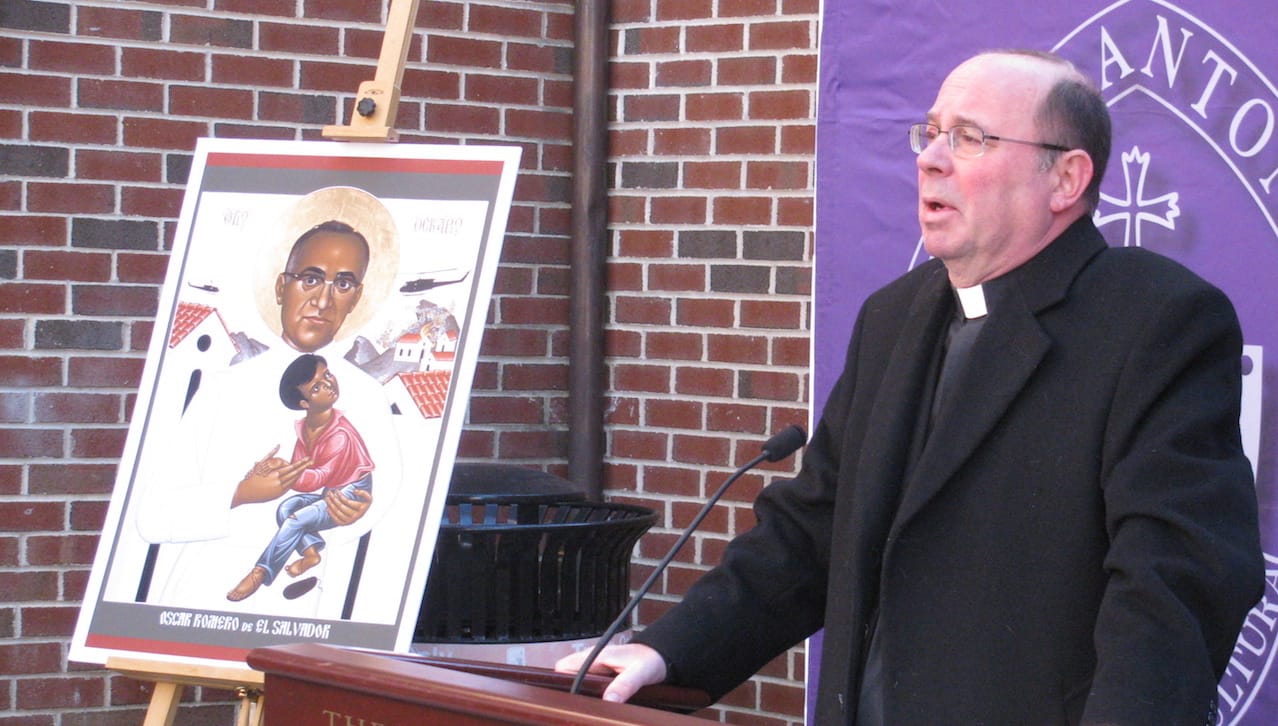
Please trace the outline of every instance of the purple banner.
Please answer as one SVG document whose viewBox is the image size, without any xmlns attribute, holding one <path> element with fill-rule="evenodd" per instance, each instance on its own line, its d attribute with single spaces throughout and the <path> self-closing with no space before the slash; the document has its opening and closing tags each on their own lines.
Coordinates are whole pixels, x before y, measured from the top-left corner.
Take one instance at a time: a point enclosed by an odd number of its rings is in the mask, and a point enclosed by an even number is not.
<svg viewBox="0 0 1278 726">
<path fill-rule="evenodd" d="M 1225 290 L 1236 305 L 1246 339 L 1242 437 L 1256 473 L 1269 583 L 1264 600 L 1249 617 L 1219 690 L 1220 724 L 1247 726 L 1278 723 L 1278 675 L 1270 675 L 1278 632 L 1278 480 L 1273 439 L 1278 359 L 1278 315 L 1274 314 L 1278 275 L 1278 88 L 1278 18 L 1269 2 L 1220 3 L 1215 0 L 1029 3 L 1013 0 L 976 1 L 865 0 L 825 4 L 819 99 L 813 406 L 819 412 L 837 376 L 856 312 L 866 295 L 922 261 L 915 202 L 916 171 L 905 128 L 923 117 L 948 71 L 980 50 L 1015 47 L 1054 50 L 1072 61 L 1098 83 L 1114 118 L 1114 147 L 1095 220 L 1112 246 L 1139 245 L 1178 260 Z M 809 700 L 814 699 L 819 663 L 810 663 Z"/>
</svg>

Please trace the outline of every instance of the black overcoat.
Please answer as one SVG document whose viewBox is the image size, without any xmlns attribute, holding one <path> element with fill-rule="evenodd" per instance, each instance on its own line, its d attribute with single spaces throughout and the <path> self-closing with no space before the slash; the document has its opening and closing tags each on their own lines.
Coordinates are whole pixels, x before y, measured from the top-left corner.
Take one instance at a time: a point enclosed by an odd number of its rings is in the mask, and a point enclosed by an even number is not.
<svg viewBox="0 0 1278 726">
<path fill-rule="evenodd" d="M 924 449 L 910 454 L 941 337 L 955 310 L 944 266 L 933 259 L 871 296 L 858 315 L 843 371 L 824 408 L 796 479 L 769 485 L 756 501 L 757 525 L 728 546 L 723 563 L 700 580 L 679 605 L 637 637 L 665 654 L 675 680 L 722 695 L 783 650 L 825 626 L 816 724 L 854 724 L 864 649 L 875 616 L 881 645 L 886 721 L 893 726 L 1101 724 L 1204 725 L 1242 620 L 1262 592 L 1263 574 L 1252 472 L 1239 436 L 1241 332 L 1226 295 L 1178 264 L 1139 248 L 1110 248 L 1086 217 L 1014 273 L 978 338 L 951 405 L 938 411 Z"/>
</svg>

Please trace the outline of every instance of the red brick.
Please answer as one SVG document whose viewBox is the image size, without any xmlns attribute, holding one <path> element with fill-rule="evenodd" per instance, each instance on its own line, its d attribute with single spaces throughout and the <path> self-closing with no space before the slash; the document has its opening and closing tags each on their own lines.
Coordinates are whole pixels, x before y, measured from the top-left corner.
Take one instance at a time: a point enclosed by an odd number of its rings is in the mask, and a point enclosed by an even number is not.
<svg viewBox="0 0 1278 726">
<path fill-rule="evenodd" d="M 236 18 L 199 16 L 174 14 L 169 17 L 170 31 L 170 43 L 205 46 L 239 48 L 246 49 L 252 46 L 253 27 L 251 20 Z"/>
<path fill-rule="evenodd" d="M 803 306 L 800 302 L 745 300 L 741 305 L 741 326 L 746 327 L 756 328 L 797 329 L 801 325 L 803 313 Z"/>
<path fill-rule="evenodd" d="M 197 139 L 208 134 L 208 123 L 201 121 L 184 121 L 162 118 L 140 117 L 127 117 L 123 123 L 123 136 L 124 146 L 133 149 L 193 150 Z"/>
<path fill-rule="evenodd" d="M 121 404 L 119 396 L 112 394 L 99 394 L 72 392 L 37 393 L 34 400 L 35 422 L 40 423 L 75 423 L 118 422 Z"/>
<path fill-rule="evenodd" d="M 64 285 L 8 283 L 0 285 L 0 313 L 33 313 L 56 314 L 66 312 Z"/>
<path fill-rule="evenodd" d="M 346 21 L 379 22 L 383 20 L 381 12 L 382 3 L 351 2 L 347 0 L 304 0 L 303 6 L 303 16 L 307 18 Z"/>
<path fill-rule="evenodd" d="M 34 464 L 30 466 L 28 488 L 32 495 L 79 495 L 106 494 L 110 492 L 114 481 L 116 467 L 112 464 L 73 464 L 62 463 L 58 464 Z"/>
<path fill-rule="evenodd" d="M 735 53 L 744 49 L 744 26 L 737 24 L 723 24 L 701 25 L 687 25 L 684 44 L 688 53 Z M 736 59 L 728 56 L 716 59 L 719 73 L 718 82 L 723 85 L 732 85 L 737 82 L 725 80 L 723 76 L 724 63 Z M 748 84 L 757 84 L 769 80 L 771 75 L 750 77 Z"/>
<path fill-rule="evenodd" d="M 310 24 L 259 22 L 258 26 L 259 46 L 262 51 L 281 51 L 329 56 L 336 55 L 339 49 L 340 32 L 337 28 Z M 242 0 L 246 2 L 254 2 L 257 0 Z"/>
<path fill-rule="evenodd" d="M 634 426 L 640 424 L 638 399 L 632 397 L 610 396 L 605 403 L 606 412 L 605 417 L 606 423 L 612 426 Z"/>
<path fill-rule="evenodd" d="M 78 80 L 77 87 L 78 93 L 77 98 L 80 108 L 99 108 L 119 110 L 148 111 L 160 112 L 164 110 L 165 89 L 161 84 L 148 82 L 82 78 Z"/>
<path fill-rule="evenodd" d="M 714 133 L 716 151 L 720 154 L 775 154 L 778 133 L 775 126 L 744 126 L 717 129 Z"/>
<path fill-rule="evenodd" d="M 71 429 L 71 456 L 77 458 L 118 459 L 124 448 L 127 432 L 125 428 L 113 428 L 95 429 Z"/>
<path fill-rule="evenodd" d="M 6 103 L 35 108 L 67 108 L 71 103 L 71 79 L 67 77 L 9 72 L 0 72 L 0 87 L 5 88 L 4 95 Z"/>
<path fill-rule="evenodd" d="M 664 461 L 667 457 L 669 438 L 666 434 L 648 431 L 615 430 L 611 433 L 609 454 L 610 458 Z"/>
<path fill-rule="evenodd" d="M 685 399 L 672 400 L 664 399 L 651 399 L 643 406 L 645 425 L 654 427 L 700 430 L 703 426 L 703 414 L 705 406 L 702 402 Z"/>
<path fill-rule="evenodd" d="M 565 449 L 563 432 L 540 430 L 531 431 L 503 431 L 498 434 L 497 455 L 505 459 L 528 459 L 543 458 L 547 456 L 562 456 Z"/>
<path fill-rule="evenodd" d="M 757 23 L 750 25 L 748 37 L 748 49 L 753 50 L 786 50 L 797 49 L 808 50 L 813 47 L 811 34 L 815 24 L 807 21 L 786 21 Z"/>
<path fill-rule="evenodd" d="M 503 52 L 501 43 L 494 40 L 431 34 L 428 38 L 425 59 L 430 64 L 483 68 L 501 68 Z"/>
<path fill-rule="evenodd" d="M 468 419 L 471 424 L 542 424 L 544 417 L 544 403 L 541 398 L 533 397 L 518 398 L 507 396 L 498 397 L 486 396 L 472 396 L 468 409 Z"/>
<path fill-rule="evenodd" d="M 92 565 L 99 538 L 97 535 L 70 535 L 61 533 L 56 536 L 27 536 L 26 555 L 29 566 Z M 24 627 L 24 635 L 30 637 L 39 633 L 26 632 Z"/>
<path fill-rule="evenodd" d="M 0 138 L 16 139 L 23 137 L 23 112 L 16 109 L 0 109 Z"/>
<path fill-rule="evenodd" d="M 660 155 L 709 155 L 711 148 L 712 135 L 710 129 L 691 127 L 657 129 L 653 135 L 653 152 Z"/>
<path fill-rule="evenodd" d="M 15 568 L 19 566 L 19 555 L 21 540 L 16 536 L 0 536 L 0 567 Z M 0 639 L 13 637 L 12 622 L 7 622 L 12 616 L 12 609 L 0 609 Z"/>
<path fill-rule="evenodd" d="M 71 143 L 111 145 L 118 141 L 118 120 L 111 116 L 86 113 L 52 112 L 34 110 L 29 115 L 30 137 L 31 141 L 55 141 Z"/>
<path fill-rule="evenodd" d="M 690 298 L 677 300 L 675 323 L 686 326 L 715 327 L 727 328 L 735 326 L 736 303 L 731 299 Z M 713 335 L 710 343 L 713 347 Z"/>
<path fill-rule="evenodd" d="M 629 89 L 646 89 L 652 86 L 650 76 L 651 64 L 647 63 L 629 62 L 615 60 L 608 66 L 609 86 L 614 92 Z"/>
<path fill-rule="evenodd" d="M 669 325 L 671 316 L 671 303 L 668 299 L 645 297 L 625 297 L 617 299 L 614 312 L 615 322 L 619 324 L 646 325 Z"/>
<path fill-rule="evenodd" d="M 781 366 L 806 367 L 810 364 L 810 339 L 805 337 L 782 337 L 772 339 L 772 352 L 770 358 L 770 364 Z"/>
<path fill-rule="evenodd" d="M 442 132 L 451 131 L 460 132 L 468 130 L 477 133 L 495 133 L 501 126 L 501 114 L 499 109 L 472 105 L 432 104 L 427 115 L 427 125 L 430 130 Z"/>
<path fill-rule="evenodd" d="M 126 216 L 159 217 L 176 218 L 180 212 L 184 191 L 179 188 L 165 188 L 134 186 L 128 186 L 121 189 L 121 212 Z"/>
<path fill-rule="evenodd" d="M 62 384 L 61 359 L 53 357 L 0 356 L 0 385 L 16 387 L 43 387 L 58 386 Z"/>
<path fill-rule="evenodd" d="M 199 82 L 205 80 L 205 53 L 183 52 L 167 48 L 162 49 L 126 47 L 121 50 L 121 75 L 128 78 Z"/>
<path fill-rule="evenodd" d="M 670 392 L 670 370 L 663 366 L 619 363 L 613 365 L 613 390 L 624 392 L 633 391 L 637 392 L 666 393 Z"/>
<path fill-rule="evenodd" d="M 749 118 L 753 120 L 780 120 L 807 119 L 813 116 L 812 106 L 813 96 L 809 90 L 779 90 L 750 93 L 748 97 Z"/>
<path fill-rule="evenodd" d="M 639 356 L 642 351 L 642 335 L 634 331 L 618 330 L 613 328 L 604 332 L 604 356 L 609 357 L 618 357 L 633 358 Z"/>
<path fill-rule="evenodd" d="M 681 96 L 670 94 L 646 94 L 642 95 L 625 96 L 622 100 L 621 120 L 632 123 L 639 122 L 680 121 Z"/>
<path fill-rule="evenodd" d="M 143 283 L 160 284 L 164 280 L 169 261 L 168 254 L 154 254 L 119 252 L 116 259 L 116 273 L 120 281 L 124 283 Z"/>
<path fill-rule="evenodd" d="M 683 188 L 688 189 L 741 189 L 742 163 L 735 161 L 704 161 L 696 162 L 690 161 L 684 163 Z"/>
<path fill-rule="evenodd" d="M 659 359 L 678 360 L 702 360 L 704 346 L 703 337 L 700 333 L 653 332 L 646 334 L 646 341 L 644 357 L 649 360 Z"/>
<path fill-rule="evenodd" d="M 297 9 L 296 0 L 216 0 L 215 5 L 217 11 L 263 15 L 272 15 L 292 18 Z"/>
<path fill-rule="evenodd" d="M 13 424 L 31 423 L 29 414 L 31 398 L 31 393 L 17 391 L 19 392 L 0 392 L 0 423 Z"/>
<path fill-rule="evenodd" d="M 9 215 L 0 226 L 0 244 L 21 246 L 26 245 L 53 246 L 62 246 L 66 244 L 68 224 L 66 217 L 35 215 Z"/>
<path fill-rule="evenodd" d="M 713 66 L 711 60 L 677 60 L 656 63 L 655 85 L 659 87 L 701 87 L 710 85 L 712 80 Z"/>
<path fill-rule="evenodd" d="M 0 643 L 0 673 L 7 675 L 26 675 L 59 672 L 61 664 L 61 645 L 56 642 L 20 642 L 18 643 Z"/>
<path fill-rule="evenodd" d="M 702 397 L 724 397 L 734 395 L 734 383 L 735 375 L 732 370 L 724 369 L 689 367 L 680 367 L 675 370 L 675 381 L 674 392 L 683 395 L 692 395 Z"/>
<path fill-rule="evenodd" d="M 253 92 L 248 90 L 194 86 L 176 85 L 169 88 L 169 113 L 178 116 L 190 116 L 219 118 L 250 119 L 253 111 Z"/>
<path fill-rule="evenodd" d="M 0 319 L 0 350 L 10 350 L 21 349 L 24 345 L 24 332 L 26 328 L 25 320 L 20 319 L 11 319 Z"/>
<path fill-rule="evenodd" d="M 763 434 L 767 432 L 767 409 L 761 406 L 736 403 L 713 403 L 707 404 L 706 417 L 706 429 L 713 431 L 720 431 L 740 433 Z"/>
<path fill-rule="evenodd" d="M 141 11 L 87 6 L 78 8 L 76 16 L 77 20 L 77 34 L 86 36 L 140 40 L 160 41 L 161 35 L 162 14 L 156 11 Z"/>
<path fill-rule="evenodd" d="M 214 83 L 292 88 L 294 63 L 290 60 L 265 58 L 258 56 L 251 56 L 220 54 L 214 54 L 212 58 L 212 74 L 211 79 Z"/>
<path fill-rule="evenodd" d="M 811 196 L 800 198 L 782 198 L 777 201 L 777 221 L 779 225 L 799 227 L 811 227 L 813 223 L 813 200 Z"/>
<path fill-rule="evenodd" d="M 300 62 L 298 89 L 305 89 L 336 92 L 354 92 L 361 81 L 373 79 L 376 68 L 363 64 L 308 61 Z"/>
<path fill-rule="evenodd" d="M 113 187 L 107 184 L 93 184 L 69 182 L 28 182 L 27 209 L 32 212 L 43 213 L 88 214 L 107 214 L 115 211 L 115 192 Z"/>
<path fill-rule="evenodd" d="M 4 521 L 6 530 L 13 532 L 54 531 L 62 529 L 65 516 L 65 505 L 59 502 L 15 500 L 13 501 L 0 501 L 0 521 Z"/>
<path fill-rule="evenodd" d="M 405 96 L 419 96 L 431 99 L 430 108 L 434 109 L 434 102 L 442 100 L 461 100 L 462 75 L 454 71 L 445 69 L 425 69 L 415 68 L 406 70 L 403 81 L 402 90 Z M 429 118 L 430 111 L 426 114 Z"/>
<path fill-rule="evenodd" d="M 22 636 L 27 638 L 40 637 L 53 637 L 69 639 L 74 632 L 79 606 L 65 606 L 61 607 L 21 607 L 22 629 Z M 90 551 L 87 564 L 91 563 L 94 552 Z M 79 539 L 92 539 L 96 545 L 96 537 L 76 538 Z"/>
<path fill-rule="evenodd" d="M 28 43 L 28 67 L 34 70 L 51 71 L 76 74 L 108 75 L 115 72 L 115 49 L 112 45 L 33 40 Z"/>
<path fill-rule="evenodd" d="M 745 399 L 755 399 L 793 401 L 798 399 L 800 388 L 800 377 L 795 374 L 775 371 L 741 371 L 738 377 L 738 397 Z"/>
<path fill-rule="evenodd" d="M 502 380 L 502 389 L 508 391 L 545 390 L 567 390 L 567 382 L 568 368 L 566 364 L 553 363 L 551 364 L 508 364 L 503 367 Z"/>
<path fill-rule="evenodd" d="M 685 107 L 685 116 L 690 121 L 735 121 L 743 119 L 745 98 L 741 93 L 702 93 L 700 94 L 691 94 L 686 98 Z"/>
<path fill-rule="evenodd" d="M 758 161 L 746 163 L 746 188 L 764 190 L 803 190 L 811 188 L 810 171 L 811 167 L 808 162 L 798 161 L 789 162 L 781 161 Z"/>
<path fill-rule="evenodd" d="M 651 199 L 651 222 L 657 224 L 703 224 L 707 222 L 707 201 L 705 197 L 699 196 L 676 196 L 672 197 L 655 197 Z"/>
<path fill-rule="evenodd" d="M 504 104 L 537 105 L 540 101 L 540 81 L 535 78 L 504 75 L 467 74 L 467 90 L 466 99 L 475 102 Z"/>
<path fill-rule="evenodd" d="M 72 502 L 70 516 L 70 530 L 78 531 L 101 532 L 105 520 L 109 502 L 100 501 L 76 500 Z"/>
<path fill-rule="evenodd" d="M 558 323 L 568 320 L 568 298 L 532 297 L 528 298 L 508 297 L 500 301 L 501 318 L 503 323 L 510 324 L 537 324 Z"/>
<path fill-rule="evenodd" d="M 153 286 L 122 285 L 75 285 L 72 291 L 72 312 L 79 315 L 102 316 L 152 316 L 156 314 L 158 290 Z"/>
<path fill-rule="evenodd" d="M 19 708 L 32 710 L 39 709 L 64 707 L 68 704 L 75 704 L 77 708 L 89 708 L 104 705 L 105 683 L 101 677 L 69 677 L 62 677 L 21 679 L 17 681 L 17 704 Z"/>
<path fill-rule="evenodd" d="M 712 220 L 714 224 L 735 226 L 740 225 L 766 225 L 772 223 L 773 213 L 773 201 L 771 197 L 734 197 L 717 197 L 712 206 Z"/>
<path fill-rule="evenodd" d="M 572 132 L 572 115 L 566 111 L 540 111 L 520 109 L 511 109 L 505 112 L 505 132 L 513 135 L 538 139 L 564 139 Z"/>
<path fill-rule="evenodd" d="M 22 429 L 11 427 L 0 427 L 0 451 L 4 451 L 7 458 L 44 458 L 61 456 L 63 447 L 61 432 L 48 429 Z"/>
</svg>

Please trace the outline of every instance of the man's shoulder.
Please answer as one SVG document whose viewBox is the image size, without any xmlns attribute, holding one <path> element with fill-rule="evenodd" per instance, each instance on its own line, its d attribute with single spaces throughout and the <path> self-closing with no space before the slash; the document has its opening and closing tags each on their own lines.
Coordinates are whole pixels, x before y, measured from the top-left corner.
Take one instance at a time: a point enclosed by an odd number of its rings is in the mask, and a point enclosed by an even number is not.
<svg viewBox="0 0 1278 726">
<path fill-rule="evenodd" d="M 1141 288 L 1153 287 L 1165 290 L 1181 289 L 1186 290 L 1215 289 L 1215 286 L 1196 272 L 1180 262 L 1157 252 L 1140 247 L 1108 247 L 1096 256 L 1086 272 L 1101 278 L 1114 278 L 1132 283 Z"/>
</svg>

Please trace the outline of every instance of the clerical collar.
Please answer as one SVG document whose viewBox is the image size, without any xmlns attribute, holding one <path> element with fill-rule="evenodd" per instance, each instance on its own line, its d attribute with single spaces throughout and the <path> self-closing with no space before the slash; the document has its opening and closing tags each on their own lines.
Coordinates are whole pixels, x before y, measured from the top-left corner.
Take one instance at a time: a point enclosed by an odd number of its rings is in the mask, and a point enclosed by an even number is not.
<svg viewBox="0 0 1278 726">
<path fill-rule="evenodd" d="M 985 291 L 983 286 L 979 284 L 971 287 L 961 288 L 953 288 L 962 313 L 965 319 L 971 320 L 985 317 L 988 313 Z"/>
</svg>

